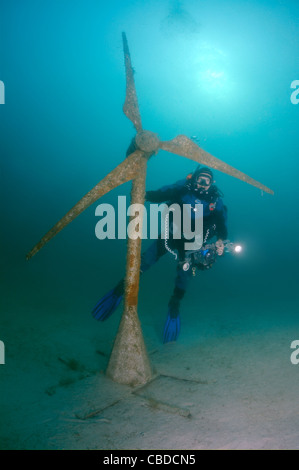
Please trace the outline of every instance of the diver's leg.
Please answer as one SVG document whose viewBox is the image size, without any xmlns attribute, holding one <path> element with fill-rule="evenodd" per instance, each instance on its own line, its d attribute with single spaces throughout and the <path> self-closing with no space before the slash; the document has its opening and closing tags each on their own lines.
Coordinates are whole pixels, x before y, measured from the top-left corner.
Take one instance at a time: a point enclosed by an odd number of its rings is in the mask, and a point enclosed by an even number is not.
<svg viewBox="0 0 299 470">
<path fill-rule="evenodd" d="M 188 282 L 191 276 L 192 270 L 184 271 L 182 268 L 178 266 L 177 271 L 177 275 L 175 281 L 175 287 L 172 295 L 169 302 L 168 307 L 168 312 L 166 322 L 164 327 L 163 340 L 164 343 L 170 342 L 176 340 L 179 334 L 180 330 L 180 313 L 179 311 L 180 303 L 183 298 L 185 294 Z"/>
<path fill-rule="evenodd" d="M 149 246 L 149 247 L 141 256 L 141 264 L 140 271 L 142 275 L 145 272 L 159 260 L 161 256 L 162 256 L 166 253 L 165 242 L 164 240 L 159 238 Z"/>
<path fill-rule="evenodd" d="M 171 317 L 174 318 L 179 315 L 179 309 L 180 303 L 184 296 L 187 288 L 188 283 L 192 273 L 191 269 L 184 271 L 181 267 L 177 267 L 177 275 L 175 281 L 175 287 L 172 295 L 168 305 L 170 310 Z"/>
<path fill-rule="evenodd" d="M 100 321 L 103 321 L 109 318 L 116 309 L 122 300 L 124 295 L 125 280 L 121 279 L 117 285 L 105 295 L 100 299 L 92 311 L 92 314 L 94 318 Z M 166 251 L 164 243 L 164 240 L 158 239 L 142 254 L 141 261 L 141 265 L 140 270 L 141 274 L 149 269 L 152 265 L 156 263 L 160 257 L 164 255 Z"/>
</svg>

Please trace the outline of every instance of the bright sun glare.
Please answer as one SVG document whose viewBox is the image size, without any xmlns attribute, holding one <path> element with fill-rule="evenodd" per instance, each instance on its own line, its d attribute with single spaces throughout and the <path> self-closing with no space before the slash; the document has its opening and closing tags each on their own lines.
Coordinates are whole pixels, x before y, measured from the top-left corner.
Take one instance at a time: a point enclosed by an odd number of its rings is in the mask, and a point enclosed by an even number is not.
<svg viewBox="0 0 299 470">
<path fill-rule="evenodd" d="M 198 86 L 206 92 L 212 94 L 216 97 L 226 97 L 232 90 L 233 85 L 228 74 L 228 60 L 226 54 L 220 49 L 206 43 L 204 43 L 201 47 L 197 58 L 195 62 L 195 65 L 197 69 Z"/>
</svg>

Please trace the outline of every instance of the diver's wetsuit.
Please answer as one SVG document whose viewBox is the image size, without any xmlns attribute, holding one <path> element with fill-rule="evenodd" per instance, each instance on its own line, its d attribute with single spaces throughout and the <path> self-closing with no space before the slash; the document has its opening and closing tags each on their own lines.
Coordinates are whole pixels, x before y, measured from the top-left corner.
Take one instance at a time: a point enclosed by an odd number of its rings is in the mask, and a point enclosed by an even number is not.
<svg viewBox="0 0 299 470">
<path fill-rule="evenodd" d="M 210 186 L 208 191 L 203 190 L 195 192 L 190 179 L 183 179 L 172 185 L 162 187 L 160 190 L 146 192 L 146 201 L 156 203 L 167 202 L 168 205 L 177 203 L 181 208 L 183 204 L 189 204 L 191 207 L 191 225 L 198 213 L 194 210 L 196 204 L 203 204 L 203 238 L 206 243 L 214 237 L 224 240 L 227 239 L 227 227 L 226 223 L 227 217 L 227 211 L 226 207 L 223 203 L 220 192 L 215 185 Z M 191 269 L 184 271 L 181 263 L 178 263 L 174 290 L 169 303 L 169 313 L 172 319 L 179 315 L 179 305 L 185 293 L 188 281 L 192 273 Z M 167 252 L 164 239 L 159 238 L 142 254 L 141 263 L 141 272 L 145 272 L 162 256 Z M 171 244 L 171 249 L 177 249 L 180 261 L 184 260 L 184 243 L 187 241 L 183 238 L 179 240 L 172 239 Z M 203 265 L 202 269 L 205 269 Z"/>
</svg>

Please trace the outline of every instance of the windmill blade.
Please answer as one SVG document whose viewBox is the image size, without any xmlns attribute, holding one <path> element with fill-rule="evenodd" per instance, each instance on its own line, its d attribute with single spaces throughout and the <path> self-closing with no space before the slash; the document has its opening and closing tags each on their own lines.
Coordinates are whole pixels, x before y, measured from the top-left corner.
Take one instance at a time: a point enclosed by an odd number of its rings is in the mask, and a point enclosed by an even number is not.
<svg viewBox="0 0 299 470">
<path fill-rule="evenodd" d="M 217 170 L 232 176 L 245 182 L 262 190 L 263 191 L 273 195 L 273 191 L 264 185 L 238 170 L 213 156 L 202 149 L 190 139 L 183 135 L 179 135 L 174 139 L 170 141 L 165 141 L 160 143 L 160 148 L 169 152 L 180 155 Z"/>
<path fill-rule="evenodd" d="M 124 105 L 123 110 L 126 116 L 131 120 L 135 127 L 137 133 L 142 130 L 142 126 L 138 102 L 135 85 L 134 78 L 134 71 L 131 62 L 130 54 L 127 40 L 125 32 L 122 33 L 124 56 L 125 61 L 126 79 L 126 96 Z"/>
<path fill-rule="evenodd" d="M 139 150 L 137 150 L 129 156 L 103 179 L 90 191 L 68 212 L 64 216 L 61 220 L 56 223 L 34 247 L 27 255 L 26 257 L 27 261 L 31 258 L 48 242 L 58 233 L 99 198 L 118 186 L 135 178 L 141 167 L 143 152 Z"/>
</svg>

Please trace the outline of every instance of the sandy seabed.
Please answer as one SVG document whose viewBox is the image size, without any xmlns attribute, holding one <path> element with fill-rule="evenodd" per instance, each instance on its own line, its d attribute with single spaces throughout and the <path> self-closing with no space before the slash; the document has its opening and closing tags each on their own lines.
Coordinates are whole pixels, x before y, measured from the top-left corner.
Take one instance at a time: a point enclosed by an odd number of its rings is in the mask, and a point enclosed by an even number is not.
<svg viewBox="0 0 299 470">
<path fill-rule="evenodd" d="M 88 317 L 84 322 L 62 306 L 61 315 L 52 315 L 59 305 L 49 305 L 41 318 L 38 306 L 22 316 L 7 310 L 1 325 L 1 336 L 5 339 L 6 363 L 0 366 L 1 382 L 1 417 L 0 440 L 2 449 L 176 449 L 299 449 L 299 406 L 298 393 L 299 365 L 292 365 L 290 344 L 296 337 L 297 329 L 290 318 L 273 327 L 273 319 L 264 315 L 262 324 L 258 311 L 240 321 L 238 315 L 220 319 L 219 313 L 211 312 L 207 318 L 199 318 L 191 324 L 188 318 L 182 318 L 182 330 L 178 342 L 162 345 L 161 340 L 162 318 L 153 322 L 150 316 L 145 316 L 142 325 L 150 359 L 156 374 L 151 382 L 142 387 L 134 388 L 114 383 L 104 375 L 119 320 L 119 314 L 101 325 Z"/>
</svg>

